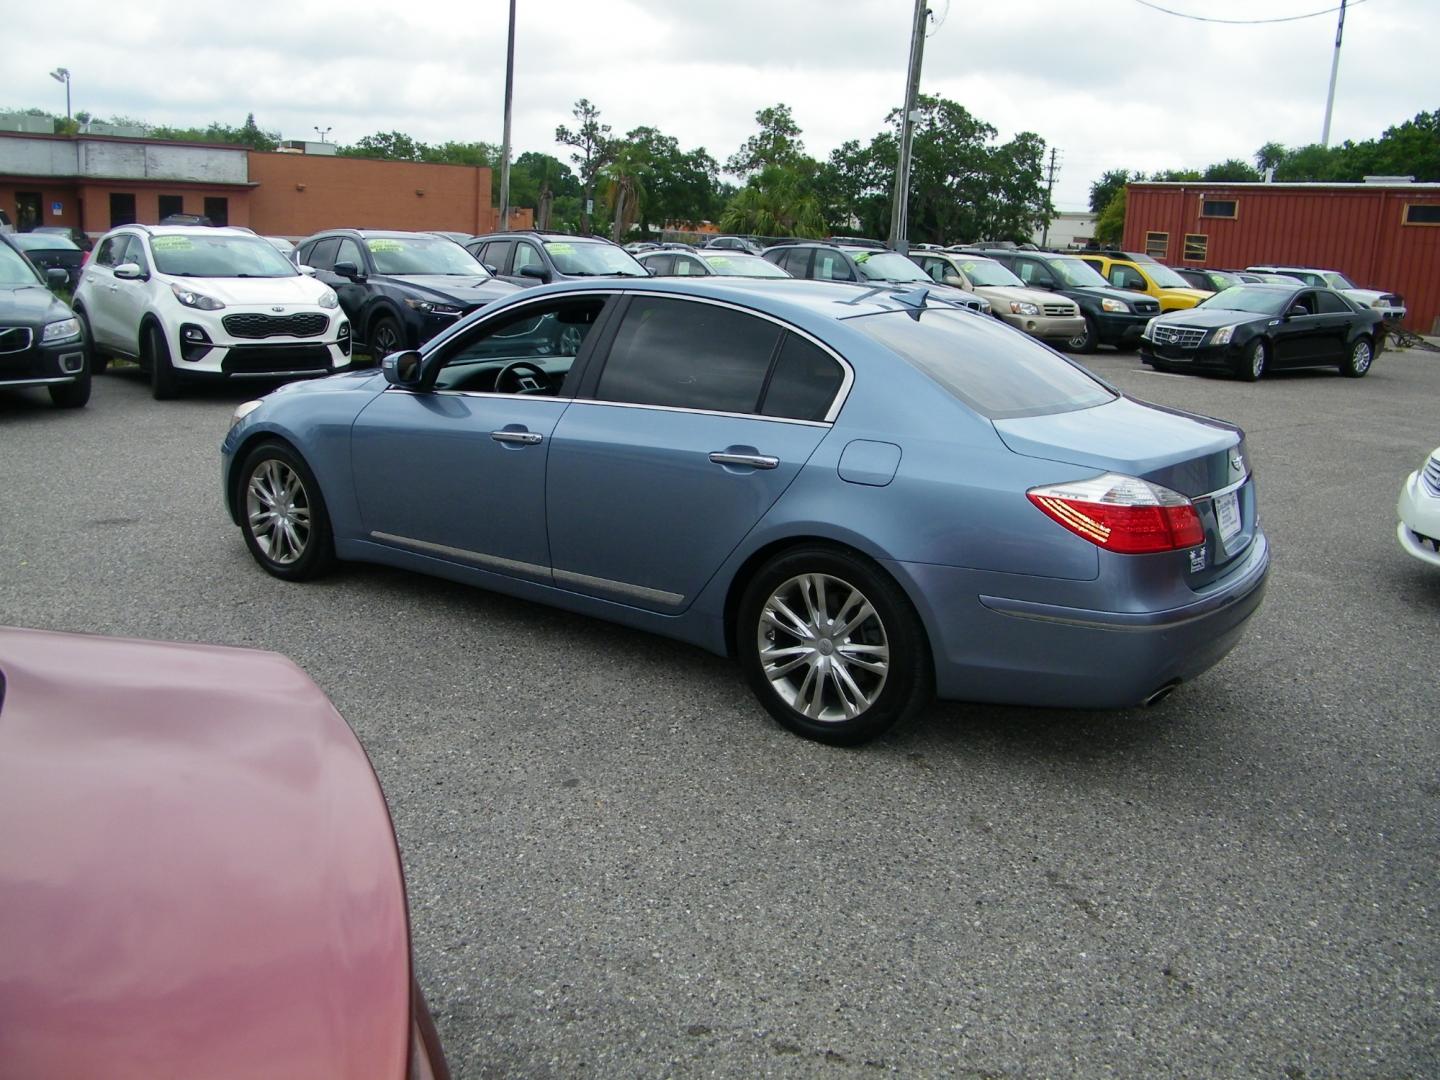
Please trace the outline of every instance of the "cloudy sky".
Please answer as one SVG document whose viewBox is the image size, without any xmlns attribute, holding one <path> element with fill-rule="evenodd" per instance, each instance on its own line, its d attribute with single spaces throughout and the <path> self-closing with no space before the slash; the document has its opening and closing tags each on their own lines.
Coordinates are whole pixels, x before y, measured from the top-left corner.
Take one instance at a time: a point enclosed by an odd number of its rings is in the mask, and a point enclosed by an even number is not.
<svg viewBox="0 0 1440 1080">
<path fill-rule="evenodd" d="M 261 128 L 313 140 L 318 126 L 343 145 L 375 131 L 402 130 L 423 141 L 501 141 L 507 10 L 506 0 L 317 3 L 313 0 L 250 0 L 242 4 L 69 0 L 62 11 L 34 4 L 9 7 L 5 29 L 12 44 L 0 81 L 0 107 L 64 108 L 64 88 L 47 75 L 57 65 L 72 71 L 73 108 L 105 118 L 118 114 L 167 125 L 240 124 L 252 110 Z M 1084 209 L 1090 184 L 1104 169 L 1198 167 L 1233 156 L 1247 159 L 1267 140 L 1295 146 L 1320 140 L 1337 15 L 1269 25 L 1201 23 L 1148 9 L 1136 0 L 931 0 L 921 90 L 955 99 L 1006 137 L 1030 129 L 1060 151 L 1055 200 L 1060 209 Z M 755 129 L 755 111 L 778 102 L 790 104 L 808 151 L 821 158 L 847 139 L 870 140 L 903 97 L 913 3 L 898 0 L 518 0 L 513 147 L 567 156 L 552 139 L 578 97 L 593 100 L 617 135 L 643 123 L 675 136 L 686 150 L 702 145 L 722 163 Z M 1374 138 L 1388 126 L 1440 106 L 1440 0 L 1349 0 L 1331 140 Z M 1339 0 L 1155 0 L 1165 7 L 1214 19 L 1282 18 L 1333 7 Z"/>
</svg>

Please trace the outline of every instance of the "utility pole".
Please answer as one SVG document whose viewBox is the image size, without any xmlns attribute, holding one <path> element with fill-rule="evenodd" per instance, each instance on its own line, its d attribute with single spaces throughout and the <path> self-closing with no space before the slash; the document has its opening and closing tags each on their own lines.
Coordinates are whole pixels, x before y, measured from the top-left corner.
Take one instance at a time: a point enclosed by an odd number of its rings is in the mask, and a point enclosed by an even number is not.
<svg viewBox="0 0 1440 1080">
<path fill-rule="evenodd" d="M 925 38 L 926 0 L 916 0 L 905 102 L 903 114 L 889 241 L 889 246 L 902 254 L 908 254 L 908 199 L 911 158 L 911 142 Z"/>
<path fill-rule="evenodd" d="M 1328 147 L 1341 46 L 1346 5 L 1346 0 L 1341 0 L 1337 28 L 1322 135 L 1321 147 Z"/>
<path fill-rule="evenodd" d="M 509 24 L 507 54 L 500 188 L 500 213 L 499 231 L 508 231 L 509 217 L 509 195 L 514 56 L 516 13 L 516 0 L 509 0 Z"/>
<path fill-rule="evenodd" d="M 1053 206 L 1053 189 L 1057 173 L 1057 148 L 1051 147 L 1050 160 L 1048 168 L 1048 176 L 1047 197 L 1045 211 L 1045 222 L 1043 226 L 1041 248 L 1048 248 L 1048 231 L 1051 218 L 1051 210 Z"/>
</svg>

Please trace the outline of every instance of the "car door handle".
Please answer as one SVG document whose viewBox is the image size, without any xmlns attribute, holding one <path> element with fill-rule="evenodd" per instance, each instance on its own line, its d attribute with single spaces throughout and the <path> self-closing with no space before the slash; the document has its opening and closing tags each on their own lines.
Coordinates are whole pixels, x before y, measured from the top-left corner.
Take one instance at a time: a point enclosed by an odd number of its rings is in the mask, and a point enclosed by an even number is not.
<svg viewBox="0 0 1440 1080">
<path fill-rule="evenodd" d="M 497 442 L 527 445 L 539 444 L 543 439 L 543 435 L 534 432 L 509 430 L 497 430 L 490 433 L 491 438 Z"/>
<path fill-rule="evenodd" d="M 709 460 L 713 463 L 721 465 L 750 467 L 760 469 L 776 469 L 779 464 L 779 458 L 766 455 L 717 451 L 709 454 Z"/>
</svg>

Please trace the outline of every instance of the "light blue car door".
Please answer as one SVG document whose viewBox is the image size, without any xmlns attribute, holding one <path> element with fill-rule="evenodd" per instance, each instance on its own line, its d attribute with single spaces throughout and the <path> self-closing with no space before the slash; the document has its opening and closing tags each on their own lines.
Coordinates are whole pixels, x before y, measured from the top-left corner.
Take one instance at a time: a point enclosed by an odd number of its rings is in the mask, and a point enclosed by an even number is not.
<svg viewBox="0 0 1440 1080">
<path fill-rule="evenodd" d="M 418 391 L 391 387 L 364 408 L 352 428 L 351 451 L 358 502 L 366 540 L 483 569 L 548 583 L 551 570 L 545 519 L 546 470 L 552 435 L 570 400 L 560 393 L 575 357 L 603 303 L 603 298 L 571 298 L 528 307 L 508 318 L 484 320 L 473 333 L 451 339 L 426 360 L 427 371 L 434 370 L 434 384 Z"/>
<path fill-rule="evenodd" d="M 548 463 L 546 509 L 555 584 L 579 592 L 663 612 L 683 610 L 796 476 L 828 431 L 832 404 L 848 381 L 843 365 L 803 337 L 766 318 L 730 306 L 668 297 L 636 296 L 628 304 L 602 368 L 590 377 L 553 432 Z"/>
</svg>

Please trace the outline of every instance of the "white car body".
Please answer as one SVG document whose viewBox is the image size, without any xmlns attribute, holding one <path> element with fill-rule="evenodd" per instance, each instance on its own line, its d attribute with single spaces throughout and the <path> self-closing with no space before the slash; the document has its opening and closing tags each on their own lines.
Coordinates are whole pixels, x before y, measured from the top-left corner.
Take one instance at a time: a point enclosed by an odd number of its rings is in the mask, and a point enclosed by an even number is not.
<svg viewBox="0 0 1440 1080">
<path fill-rule="evenodd" d="M 1440 448 L 1436 448 L 1423 467 L 1410 474 L 1401 489 L 1397 506 L 1399 521 L 1397 537 L 1403 550 L 1418 559 L 1440 567 Z"/>
<path fill-rule="evenodd" d="M 1379 311 L 1387 322 L 1400 322 L 1408 313 L 1399 295 L 1378 290 L 1356 288 L 1344 275 L 1337 271 L 1312 268 L 1273 266 L 1246 267 L 1247 271 L 1275 273 L 1290 275 L 1310 285 L 1332 288 L 1363 306 Z"/>
<path fill-rule="evenodd" d="M 208 227 L 127 225 L 109 231 L 97 245 L 76 289 L 75 305 L 100 353 L 135 359 L 150 365 L 155 328 L 163 337 L 174 374 L 182 377 L 281 378 L 322 375 L 350 366 L 350 327 L 333 288 L 299 271 L 265 240 L 246 230 Z M 254 256 L 265 270 L 276 269 L 270 258 L 290 272 L 274 276 L 196 276 L 163 272 L 156 263 L 156 245 L 163 255 L 181 250 L 199 252 L 204 244 L 228 239 L 256 244 L 268 254 Z"/>
</svg>

